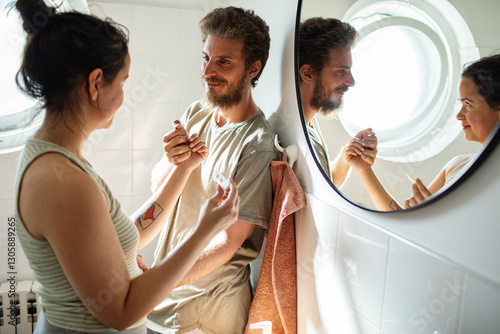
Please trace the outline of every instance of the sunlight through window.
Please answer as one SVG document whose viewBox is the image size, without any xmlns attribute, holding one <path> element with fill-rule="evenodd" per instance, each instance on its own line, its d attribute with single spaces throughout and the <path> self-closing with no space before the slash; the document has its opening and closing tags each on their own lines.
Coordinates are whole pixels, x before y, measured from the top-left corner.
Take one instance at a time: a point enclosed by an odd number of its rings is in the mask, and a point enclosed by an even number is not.
<svg viewBox="0 0 500 334">
<path fill-rule="evenodd" d="M 436 0 L 431 3 L 423 0 L 396 3 L 392 1 L 365 0 L 356 2 L 347 12 L 343 20 L 351 23 L 359 33 L 358 43 L 352 49 L 353 65 L 352 69 L 356 84 L 345 96 L 343 110 L 338 114 L 342 125 L 351 136 L 360 130 L 370 127 L 375 131 L 379 140 L 378 149 L 378 158 L 398 162 L 413 162 L 425 160 L 439 153 L 460 134 L 461 128 L 454 118 L 459 108 L 457 91 L 461 71 L 464 64 L 479 58 L 479 53 L 467 24 L 456 9 L 447 0 Z"/>
</svg>

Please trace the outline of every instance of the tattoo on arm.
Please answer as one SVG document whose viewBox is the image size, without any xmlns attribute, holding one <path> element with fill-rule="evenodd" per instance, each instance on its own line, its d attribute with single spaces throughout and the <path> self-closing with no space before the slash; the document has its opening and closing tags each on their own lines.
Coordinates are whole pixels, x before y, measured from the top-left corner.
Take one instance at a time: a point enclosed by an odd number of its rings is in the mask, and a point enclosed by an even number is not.
<svg viewBox="0 0 500 334">
<path fill-rule="evenodd" d="M 394 200 L 391 200 L 390 204 L 389 205 L 390 208 L 394 210 L 393 211 L 403 210 L 402 209 Z"/>
<path fill-rule="evenodd" d="M 144 231 L 147 228 L 156 220 L 163 210 L 163 209 L 158 203 L 154 202 L 147 206 L 147 207 L 145 211 L 137 218 L 137 222 Z"/>
</svg>

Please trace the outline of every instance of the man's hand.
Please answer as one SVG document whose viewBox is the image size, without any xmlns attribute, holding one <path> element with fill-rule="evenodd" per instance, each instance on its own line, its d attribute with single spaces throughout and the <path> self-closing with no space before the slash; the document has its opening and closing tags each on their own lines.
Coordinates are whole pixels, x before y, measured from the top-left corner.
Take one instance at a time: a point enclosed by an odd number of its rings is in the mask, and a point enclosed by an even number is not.
<svg viewBox="0 0 500 334">
<path fill-rule="evenodd" d="M 178 165 L 182 163 L 192 170 L 199 166 L 206 157 L 208 153 L 208 149 L 205 142 L 196 134 L 189 136 L 186 130 L 177 119 L 173 124 L 174 128 L 163 137 L 164 147 L 168 160 L 171 164 Z"/>
<path fill-rule="evenodd" d="M 369 128 L 357 133 L 355 137 L 352 138 L 344 148 L 342 154 L 343 159 L 352 167 L 357 170 L 368 167 L 373 165 L 376 157 L 377 151 L 377 146 L 378 142 L 374 132 Z"/>
</svg>

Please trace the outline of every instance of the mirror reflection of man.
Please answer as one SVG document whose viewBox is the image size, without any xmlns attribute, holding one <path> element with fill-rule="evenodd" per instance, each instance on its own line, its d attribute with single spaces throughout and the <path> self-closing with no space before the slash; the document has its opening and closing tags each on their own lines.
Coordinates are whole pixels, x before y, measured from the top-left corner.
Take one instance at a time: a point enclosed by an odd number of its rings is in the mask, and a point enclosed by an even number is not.
<svg viewBox="0 0 500 334">
<path fill-rule="evenodd" d="M 255 86 L 268 58 L 270 43 L 269 29 L 265 22 L 251 11 L 233 7 L 215 9 L 201 20 L 200 25 L 204 44 L 202 54 L 202 77 L 205 93 L 204 100 L 193 103 L 164 139 L 166 156 L 155 166 L 152 175 L 153 190 L 165 178 L 172 164 L 191 163 L 194 154 L 207 157 L 191 174 L 171 216 L 169 222 L 162 231 L 155 255 L 155 264 L 160 261 L 189 235 L 195 226 L 203 202 L 215 192 L 214 175 L 219 172 L 236 182 L 240 198 L 238 221 L 214 239 L 176 289 L 147 318 L 148 333 L 243 333 L 247 321 L 251 298 L 250 274 L 249 263 L 258 256 L 272 208 L 272 187 L 269 169 L 271 161 L 277 159 L 279 154 L 273 143 L 274 134 L 262 112 L 253 99 L 251 88 Z M 189 140 L 195 132 L 208 146 L 208 152 L 196 152 L 196 143 Z"/>
<path fill-rule="evenodd" d="M 315 17 L 301 23 L 299 31 L 299 67 L 301 96 L 304 114 L 309 136 L 318 158 L 324 170 L 331 179 L 332 183 L 338 188 L 344 183 L 349 173 L 350 167 L 348 163 L 352 159 L 362 159 L 372 165 L 376 156 L 377 139 L 371 129 L 361 131 L 345 145 L 334 161 L 330 161 L 327 147 L 320 130 L 318 122 L 315 116 L 319 113 L 325 115 L 335 115 L 338 109 L 342 105 L 344 93 L 355 84 L 351 70 L 352 64 L 351 49 L 357 35 L 356 30 L 350 25 L 336 19 Z"/>
</svg>

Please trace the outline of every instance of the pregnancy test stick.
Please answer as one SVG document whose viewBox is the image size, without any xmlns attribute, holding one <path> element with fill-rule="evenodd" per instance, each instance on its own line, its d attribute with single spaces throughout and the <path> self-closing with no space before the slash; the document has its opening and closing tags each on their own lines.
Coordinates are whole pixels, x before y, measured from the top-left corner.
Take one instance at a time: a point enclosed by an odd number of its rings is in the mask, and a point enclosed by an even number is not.
<svg viewBox="0 0 500 334">
<path fill-rule="evenodd" d="M 229 182 L 219 171 L 213 178 L 215 181 L 216 182 L 222 187 L 224 191 L 227 191 L 229 187 Z"/>
<path fill-rule="evenodd" d="M 416 181 L 409 173 L 406 173 L 406 175 L 408 179 L 412 184 L 417 182 Z"/>
</svg>

